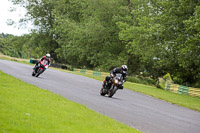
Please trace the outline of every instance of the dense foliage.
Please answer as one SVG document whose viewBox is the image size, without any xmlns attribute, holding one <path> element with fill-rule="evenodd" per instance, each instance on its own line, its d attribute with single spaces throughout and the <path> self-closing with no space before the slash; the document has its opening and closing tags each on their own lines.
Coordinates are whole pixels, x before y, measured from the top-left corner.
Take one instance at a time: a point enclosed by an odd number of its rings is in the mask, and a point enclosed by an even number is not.
<svg viewBox="0 0 200 133">
<path fill-rule="evenodd" d="M 4 33 L 0 34 L 0 53 L 2 53 L 6 55 L 9 55 L 13 57 L 26 58 L 30 58 L 31 56 L 31 50 L 32 50 L 30 46 L 29 48 L 29 42 L 30 44 L 29 40 L 30 36 L 29 35 L 19 36 L 15 36 L 8 34 L 2 34 Z"/>
<path fill-rule="evenodd" d="M 32 20 L 37 28 L 29 35 L 25 35 L 21 37 L 13 37 L 16 43 L 7 43 L 8 46 L 15 45 L 20 46 L 13 50 L 22 52 L 25 51 L 26 57 L 38 57 L 43 55 L 47 52 L 51 53 L 55 61 L 69 64 L 75 67 L 95 69 L 100 69 L 106 71 L 114 67 L 124 64 L 128 65 L 130 74 L 139 74 L 142 72 L 144 76 L 151 76 L 155 79 L 164 75 L 170 73 L 175 83 L 191 85 L 196 87 L 200 86 L 200 29 L 200 0 L 80 0 L 10 0 L 14 3 L 24 6 L 27 10 L 27 17 L 20 22 L 25 22 L 28 20 Z M 17 56 L 21 54 L 14 51 L 13 54 Z M 31 50 L 31 54 L 27 52 L 27 48 Z M 7 40 L 4 40 L 4 47 Z M 18 43 L 21 39 L 23 43 Z"/>
</svg>

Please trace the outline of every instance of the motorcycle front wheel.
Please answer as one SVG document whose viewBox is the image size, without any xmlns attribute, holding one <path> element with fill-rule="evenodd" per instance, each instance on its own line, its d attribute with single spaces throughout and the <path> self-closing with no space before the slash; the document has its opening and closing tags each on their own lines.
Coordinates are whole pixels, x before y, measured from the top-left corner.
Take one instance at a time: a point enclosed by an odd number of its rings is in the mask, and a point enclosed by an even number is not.
<svg viewBox="0 0 200 133">
<path fill-rule="evenodd" d="M 108 93 L 108 97 L 110 97 L 111 98 L 116 92 L 118 88 L 116 87 L 118 86 L 113 85 L 112 86 L 109 92 Z"/>
<path fill-rule="evenodd" d="M 36 73 L 36 77 L 37 77 L 44 71 L 41 69 L 39 69 L 37 75 Z"/>
</svg>

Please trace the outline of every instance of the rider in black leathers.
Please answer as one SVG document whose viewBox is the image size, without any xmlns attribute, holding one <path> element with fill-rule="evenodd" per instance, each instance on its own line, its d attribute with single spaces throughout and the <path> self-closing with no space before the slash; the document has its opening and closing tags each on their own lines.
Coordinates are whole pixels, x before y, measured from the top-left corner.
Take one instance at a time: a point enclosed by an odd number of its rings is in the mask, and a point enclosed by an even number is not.
<svg viewBox="0 0 200 133">
<path fill-rule="evenodd" d="M 103 87 L 107 89 L 110 89 L 111 85 L 112 85 L 111 80 L 111 78 L 116 76 L 117 73 L 121 73 L 123 77 L 123 82 L 126 82 L 126 79 L 128 67 L 126 65 L 122 65 L 120 69 L 120 67 L 114 68 L 114 69 L 110 71 L 110 75 L 106 77 L 103 83 Z M 119 89 L 123 89 L 123 85 L 122 84 L 122 88 Z"/>
</svg>

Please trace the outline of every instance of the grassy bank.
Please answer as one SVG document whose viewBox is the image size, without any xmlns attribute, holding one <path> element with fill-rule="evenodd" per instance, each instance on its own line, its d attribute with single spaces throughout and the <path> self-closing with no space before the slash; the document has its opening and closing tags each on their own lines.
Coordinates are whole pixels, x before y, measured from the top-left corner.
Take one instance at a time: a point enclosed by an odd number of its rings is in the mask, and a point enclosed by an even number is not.
<svg viewBox="0 0 200 133">
<path fill-rule="evenodd" d="M 41 89 L 34 86 L 21 81 L 0 71 L 0 132 L 3 133 L 11 132 L 20 133 L 81 133 L 120 133 L 135 132 L 139 132 L 139 131 L 107 117 L 93 111 L 89 109 L 85 106 L 72 102 L 60 96 L 50 92 L 46 90 Z"/>
<path fill-rule="evenodd" d="M 133 83 L 128 82 L 126 83 L 125 84 L 125 88 L 138 92 L 148 95 L 149 95 L 156 98 L 164 100 L 173 104 L 175 104 L 188 108 L 198 111 L 200 111 L 200 98 L 187 95 L 183 95 L 166 91 L 162 89 L 159 89 L 155 87 L 149 86 Z"/>
<path fill-rule="evenodd" d="M 30 64 L 29 61 L 29 59 L 23 59 L 12 57 L 7 56 L 0 53 L 0 59 L 8 60 L 12 61 L 16 61 L 21 63 Z"/>
</svg>

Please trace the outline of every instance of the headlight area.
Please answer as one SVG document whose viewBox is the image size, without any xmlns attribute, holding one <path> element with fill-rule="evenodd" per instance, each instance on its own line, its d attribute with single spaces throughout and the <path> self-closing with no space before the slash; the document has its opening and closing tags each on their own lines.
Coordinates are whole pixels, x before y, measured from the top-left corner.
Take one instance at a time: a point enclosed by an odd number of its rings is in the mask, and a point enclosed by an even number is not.
<svg viewBox="0 0 200 133">
<path fill-rule="evenodd" d="M 116 79 L 114 81 L 115 84 L 118 84 L 119 81 Z"/>
</svg>

